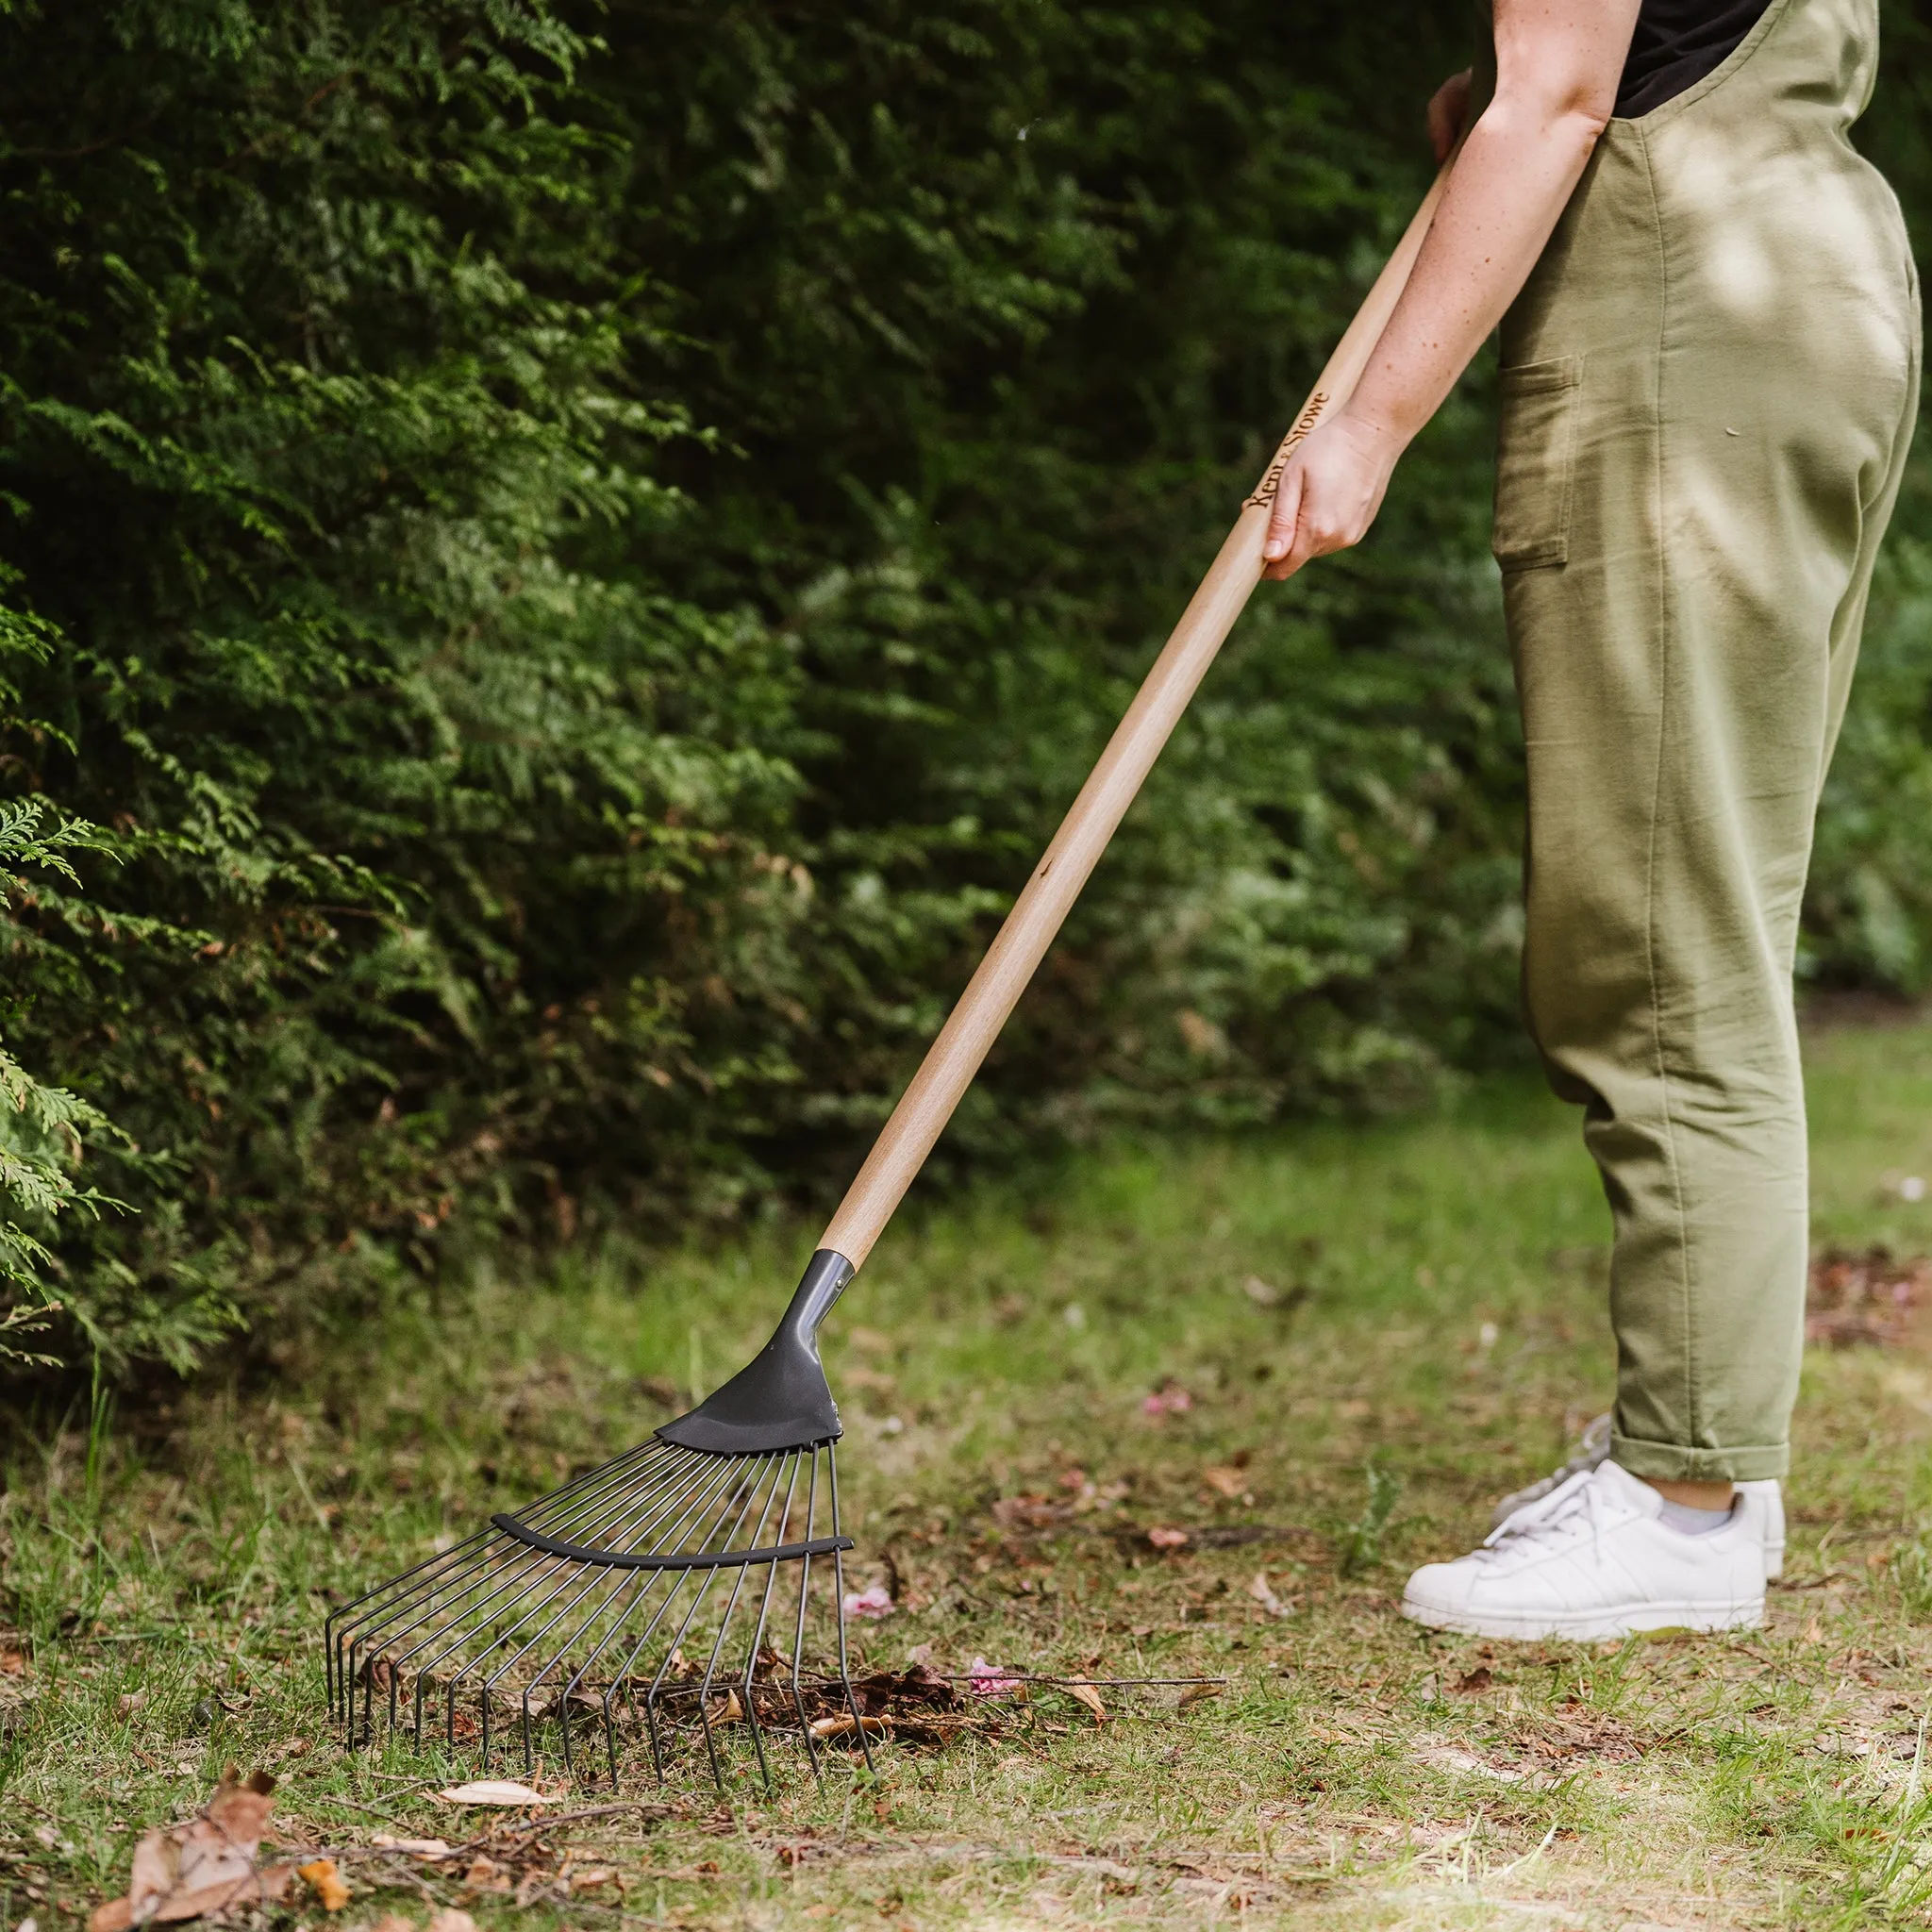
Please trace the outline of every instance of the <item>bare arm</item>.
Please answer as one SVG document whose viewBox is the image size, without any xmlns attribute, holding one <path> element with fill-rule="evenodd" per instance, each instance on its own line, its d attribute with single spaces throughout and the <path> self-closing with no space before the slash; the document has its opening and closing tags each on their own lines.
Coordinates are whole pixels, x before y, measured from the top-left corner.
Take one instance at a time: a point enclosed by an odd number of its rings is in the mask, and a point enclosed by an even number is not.
<svg viewBox="0 0 1932 1932">
<path fill-rule="evenodd" d="M 1286 578 L 1309 558 L 1358 542 L 1378 510 L 1394 461 L 1437 408 L 1523 286 L 1572 193 L 1611 112 L 1640 0 L 1494 0 L 1497 92 L 1464 142 L 1414 272 L 1347 407 L 1315 429 L 1283 470 L 1267 540 L 1268 577 Z M 1441 146 L 1443 116 L 1456 111 L 1449 84 L 1431 105 L 1432 131 Z"/>
</svg>

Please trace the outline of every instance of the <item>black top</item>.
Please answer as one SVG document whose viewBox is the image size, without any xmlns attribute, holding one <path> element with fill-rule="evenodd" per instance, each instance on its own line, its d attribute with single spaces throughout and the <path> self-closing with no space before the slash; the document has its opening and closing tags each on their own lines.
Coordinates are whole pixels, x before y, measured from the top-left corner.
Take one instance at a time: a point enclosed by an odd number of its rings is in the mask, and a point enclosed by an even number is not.
<svg viewBox="0 0 1932 1932">
<path fill-rule="evenodd" d="M 1640 117 L 1683 92 L 1715 69 L 1735 50 L 1763 13 L 1770 0 L 1642 0 L 1614 109 L 1618 117 Z"/>
</svg>

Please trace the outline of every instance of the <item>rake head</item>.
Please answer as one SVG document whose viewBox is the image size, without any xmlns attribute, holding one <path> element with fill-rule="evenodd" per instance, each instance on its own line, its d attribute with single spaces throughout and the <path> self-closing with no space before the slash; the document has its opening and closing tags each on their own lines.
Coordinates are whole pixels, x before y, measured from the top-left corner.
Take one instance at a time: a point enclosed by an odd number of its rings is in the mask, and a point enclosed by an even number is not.
<svg viewBox="0 0 1932 1932">
<path fill-rule="evenodd" d="M 843 1608 L 843 1554 L 854 1546 L 841 1529 L 835 1447 L 841 1424 L 816 1350 L 816 1327 L 853 1273 L 842 1255 L 817 1253 L 777 1331 L 754 1361 L 697 1407 L 626 1452 L 331 1613 L 325 1624 L 326 1680 L 332 1711 L 353 1742 L 371 1742 L 383 1727 L 476 1750 L 483 1766 L 508 1746 L 529 1774 L 549 1738 L 574 1775 L 617 1781 L 629 1744 L 641 1739 L 659 1780 L 697 1738 L 722 1790 L 733 1738 L 747 1739 L 767 1787 L 773 1778 L 767 1736 L 798 1737 L 814 1774 L 825 1742 L 852 1740 L 871 1762 L 865 1724 L 853 1693 Z"/>
</svg>

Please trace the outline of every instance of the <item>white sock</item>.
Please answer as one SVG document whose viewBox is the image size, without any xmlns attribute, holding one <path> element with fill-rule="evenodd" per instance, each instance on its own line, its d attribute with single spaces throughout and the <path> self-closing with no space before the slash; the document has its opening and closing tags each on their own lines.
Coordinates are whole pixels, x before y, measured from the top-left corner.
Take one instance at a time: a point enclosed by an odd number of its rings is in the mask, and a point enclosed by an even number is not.
<svg viewBox="0 0 1932 1932">
<path fill-rule="evenodd" d="M 1707 1535 L 1723 1527 L 1730 1521 L 1734 1504 L 1716 1510 L 1700 1508 L 1664 1499 L 1659 1514 L 1659 1520 L 1679 1532 L 1691 1536 Z"/>
</svg>

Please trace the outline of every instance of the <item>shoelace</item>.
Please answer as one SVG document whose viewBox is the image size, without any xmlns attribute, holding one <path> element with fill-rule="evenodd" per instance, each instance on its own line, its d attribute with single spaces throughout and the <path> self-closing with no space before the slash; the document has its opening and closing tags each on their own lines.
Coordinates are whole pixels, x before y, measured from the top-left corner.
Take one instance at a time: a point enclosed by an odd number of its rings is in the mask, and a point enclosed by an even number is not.
<svg viewBox="0 0 1932 1932">
<path fill-rule="evenodd" d="M 1525 1539 L 1542 1537 L 1582 1515 L 1588 1518 L 1593 1551 L 1600 1538 L 1603 1523 L 1603 1487 L 1595 1481 L 1595 1469 L 1579 1470 L 1548 1493 L 1524 1504 L 1504 1520 L 1485 1540 L 1480 1552 L 1499 1552 L 1504 1544 Z"/>
</svg>

